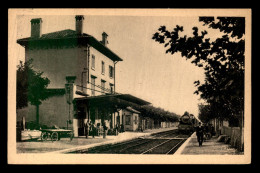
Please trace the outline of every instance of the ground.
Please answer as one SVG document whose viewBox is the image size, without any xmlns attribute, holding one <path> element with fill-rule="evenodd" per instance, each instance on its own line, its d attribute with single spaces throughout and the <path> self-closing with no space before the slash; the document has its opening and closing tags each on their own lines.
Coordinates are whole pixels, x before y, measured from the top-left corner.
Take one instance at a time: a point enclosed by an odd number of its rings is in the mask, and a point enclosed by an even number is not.
<svg viewBox="0 0 260 173">
<path fill-rule="evenodd" d="M 184 149 L 181 154 L 188 155 L 199 155 L 197 154 L 204 155 L 235 155 L 242 154 L 244 153 L 237 152 L 234 148 L 230 148 L 228 144 L 226 144 L 223 142 L 217 142 L 217 137 L 213 137 L 209 140 L 205 141 L 201 147 L 200 148 L 196 137 L 194 134 L 191 138 L 191 139 Z"/>
<path fill-rule="evenodd" d="M 87 139 L 83 137 L 81 138 L 74 138 L 71 142 L 69 138 L 62 138 L 60 139 L 62 140 L 53 142 L 49 140 L 50 141 L 43 141 L 25 142 L 17 142 L 17 153 L 42 153 L 49 152 L 66 149 L 84 145 L 94 144 L 95 143 L 99 143 L 111 140 L 112 139 L 104 139 L 100 137 L 98 137 L 94 138 L 90 137 Z"/>
<path fill-rule="evenodd" d="M 72 150 L 76 148 L 81 148 L 79 147 L 85 148 L 98 145 L 110 143 L 115 143 L 133 139 L 142 136 L 150 135 L 153 133 L 175 129 L 178 127 L 173 127 L 171 128 L 166 128 L 147 130 L 144 132 L 127 132 L 121 133 L 117 136 L 108 136 L 104 139 L 102 136 L 93 138 L 91 137 L 87 138 L 83 137 L 74 138 L 71 142 L 69 138 L 61 138 L 61 140 L 53 142 L 49 140 L 47 141 L 40 141 L 42 140 L 31 142 L 16 142 L 17 153 L 37 153 L 58 152 L 62 152 L 66 150 Z M 230 148 L 229 145 L 222 142 L 217 142 L 217 137 L 214 137 L 207 141 L 203 143 L 202 147 L 199 148 L 195 132 L 191 137 L 178 153 L 178 154 L 185 155 L 199 155 L 197 154 L 206 155 L 241 155 L 244 153 L 237 152 L 234 148 Z"/>
<path fill-rule="evenodd" d="M 69 138 L 62 138 L 58 141 L 52 142 L 51 140 L 45 141 L 40 141 L 42 140 L 35 141 L 17 142 L 16 145 L 17 153 L 43 153 L 50 152 L 59 151 L 67 149 L 71 149 L 84 146 L 90 146 L 88 145 L 110 142 L 118 142 L 126 140 L 130 140 L 130 139 L 146 135 L 151 135 L 149 134 L 153 133 L 175 129 L 178 127 L 173 127 L 169 128 L 151 129 L 148 129 L 143 132 L 127 132 L 121 133 L 120 132 L 118 136 L 108 136 L 104 139 L 102 136 L 93 138 L 91 136 L 87 139 L 84 137 L 80 137 L 74 138 L 71 142 Z"/>
</svg>

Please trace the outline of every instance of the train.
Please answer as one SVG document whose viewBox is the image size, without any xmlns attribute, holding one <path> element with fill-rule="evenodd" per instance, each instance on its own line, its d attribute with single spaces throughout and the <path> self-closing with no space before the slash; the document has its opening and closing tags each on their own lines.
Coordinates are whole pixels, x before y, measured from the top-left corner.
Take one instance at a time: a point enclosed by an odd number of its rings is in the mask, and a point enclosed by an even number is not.
<svg viewBox="0 0 260 173">
<path fill-rule="evenodd" d="M 194 132 L 195 131 L 195 127 L 198 126 L 199 121 L 200 122 L 193 114 L 183 113 L 185 114 L 181 116 L 180 119 L 178 127 L 178 129 L 180 133 L 184 133 L 189 134 Z"/>
</svg>

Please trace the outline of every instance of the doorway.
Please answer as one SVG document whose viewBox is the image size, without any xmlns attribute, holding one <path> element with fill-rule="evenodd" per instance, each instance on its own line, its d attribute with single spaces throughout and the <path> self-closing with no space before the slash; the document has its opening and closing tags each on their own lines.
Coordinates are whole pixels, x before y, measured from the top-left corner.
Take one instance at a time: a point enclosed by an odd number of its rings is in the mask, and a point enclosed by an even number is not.
<svg viewBox="0 0 260 173">
<path fill-rule="evenodd" d="M 84 130 L 84 119 L 86 119 L 86 112 L 84 108 L 79 108 L 78 115 L 78 136 L 84 136 L 85 135 Z"/>
</svg>

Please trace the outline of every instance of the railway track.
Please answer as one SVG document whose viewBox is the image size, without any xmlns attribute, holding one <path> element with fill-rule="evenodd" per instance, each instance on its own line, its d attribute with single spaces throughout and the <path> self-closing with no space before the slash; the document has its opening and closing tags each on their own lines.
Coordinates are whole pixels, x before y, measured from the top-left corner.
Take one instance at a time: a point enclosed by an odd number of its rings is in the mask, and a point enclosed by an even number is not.
<svg viewBox="0 0 260 173">
<path fill-rule="evenodd" d="M 153 137 L 160 137 L 161 138 L 166 136 L 173 135 L 173 136 L 178 134 L 178 130 L 172 130 L 168 131 L 160 132 L 158 133 L 150 135 Z"/>
<path fill-rule="evenodd" d="M 120 143 L 114 144 L 109 144 L 95 147 L 86 149 L 84 150 L 80 150 L 72 152 L 70 153 L 79 154 L 132 154 L 174 154 L 177 150 L 186 140 L 189 136 L 190 135 L 181 134 L 176 130 L 169 130 L 171 131 L 167 131 L 154 134 L 150 136 L 138 138 Z"/>
<path fill-rule="evenodd" d="M 145 151 L 142 153 L 140 154 L 173 154 L 181 145 L 186 139 L 170 139 L 166 141 L 161 143 L 158 145 Z"/>
</svg>

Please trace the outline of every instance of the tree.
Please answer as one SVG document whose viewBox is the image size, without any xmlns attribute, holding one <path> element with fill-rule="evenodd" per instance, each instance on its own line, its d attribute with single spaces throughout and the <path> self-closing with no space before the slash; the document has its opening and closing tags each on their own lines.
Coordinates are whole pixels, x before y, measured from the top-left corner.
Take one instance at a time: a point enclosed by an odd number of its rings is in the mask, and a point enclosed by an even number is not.
<svg viewBox="0 0 260 173">
<path fill-rule="evenodd" d="M 169 121 L 173 122 L 178 121 L 178 120 L 180 116 L 172 112 L 166 111 L 164 109 L 156 107 L 150 105 L 138 106 L 134 106 L 133 104 L 133 108 L 141 112 L 141 115 L 145 117 L 149 117 L 157 121 Z"/>
<path fill-rule="evenodd" d="M 47 87 L 50 82 L 50 80 L 46 77 L 42 77 L 43 72 L 36 72 L 33 68 L 32 63 L 32 59 L 30 59 L 30 60 L 24 63 L 21 60 L 20 63 L 17 67 L 17 105 L 17 109 L 19 109 L 28 106 L 28 101 L 32 105 L 36 106 L 36 124 L 39 125 L 39 106 L 42 102 L 40 101 L 46 100 L 50 95 L 48 91 Z"/>
<path fill-rule="evenodd" d="M 200 104 L 199 107 L 199 113 L 198 118 L 204 123 L 208 123 L 209 121 L 210 120 L 214 118 L 215 118 L 211 111 L 210 105 L 208 105 Z"/>
<path fill-rule="evenodd" d="M 186 57 L 186 59 L 192 59 L 191 64 L 192 63 L 199 67 L 204 68 L 205 72 L 205 80 L 203 84 L 201 81 L 195 81 L 194 83 L 197 89 L 194 93 L 199 94 L 202 99 L 206 100 L 209 105 L 211 110 L 216 114 L 216 117 L 233 119 L 236 118 L 240 120 L 240 124 L 242 124 L 244 105 L 244 62 L 245 42 L 244 38 L 245 30 L 245 18 L 241 17 L 217 17 L 217 20 L 213 17 L 200 17 L 199 21 L 210 28 L 217 29 L 222 33 L 222 36 L 212 41 L 207 36 L 208 32 L 204 30 L 199 33 L 199 29 L 197 27 L 193 27 L 193 36 L 187 38 L 187 35 L 181 36 L 180 32 L 183 32 L 183 27 L 177 25 L 170 33 L 165 26 L 161 26 L 158 30 L 161 31 L 155 33 L 152 38 L 153 39 L 166 47 L 166 53 L 174 54 L 180 52 L 182 57 Z"/>
</svg>

